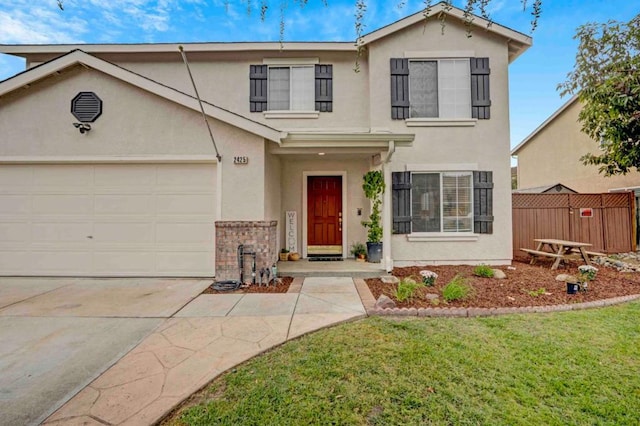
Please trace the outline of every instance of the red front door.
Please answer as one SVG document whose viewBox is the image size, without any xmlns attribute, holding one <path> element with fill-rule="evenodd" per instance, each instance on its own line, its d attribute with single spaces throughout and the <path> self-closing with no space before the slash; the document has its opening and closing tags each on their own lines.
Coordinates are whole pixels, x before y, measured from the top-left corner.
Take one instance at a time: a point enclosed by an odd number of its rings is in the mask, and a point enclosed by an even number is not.
<svg viewBox="0 0 640 426">
<path fill-rule="evenodd" d="M 307 181 L 308 243 L 308 254 L 342 254 L 342 176 L 309 176 Z"/>
</svg>

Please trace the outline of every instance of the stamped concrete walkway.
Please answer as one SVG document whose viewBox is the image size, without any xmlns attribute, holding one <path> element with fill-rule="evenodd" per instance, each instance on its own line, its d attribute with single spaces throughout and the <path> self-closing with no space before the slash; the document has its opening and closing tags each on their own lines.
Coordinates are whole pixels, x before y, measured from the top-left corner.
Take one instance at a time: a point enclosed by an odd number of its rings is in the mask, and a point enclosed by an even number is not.
<svg viewBox="0 0 640 426">
<path fill-rule="evenodd" d="M 295 280 L 287 294 L 240 294 L 200 295 L 171 318 L 167 319 L 150 335 L 109 369 L 86 387 L 46 420 L 47 425 L 147 425 L 156 421 L 187 397 L 226 370 L 274 346 L 301 335 L 337 323 L 365 316 L 366 312 L 352 279 L 315 277 Z"/>
</svg>

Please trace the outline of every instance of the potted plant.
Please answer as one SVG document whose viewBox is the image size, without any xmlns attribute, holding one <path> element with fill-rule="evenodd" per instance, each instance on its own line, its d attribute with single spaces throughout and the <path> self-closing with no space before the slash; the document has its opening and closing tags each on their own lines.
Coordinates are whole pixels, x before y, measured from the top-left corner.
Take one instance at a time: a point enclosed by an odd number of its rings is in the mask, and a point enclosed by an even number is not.
<svg viewBox="0 0 640 426">
<path fill-rule="evenodd" d="M 289 250 L 285 248 L 282 248 L 280 252 L 279 259 L 281 261 L 287 261 L 288 259 L 289 254 Z"/>
<path fill-rule="evenodd" d="M 380 263 L 382 256 L 382 238 L 381 211 L 382 195 L 385 190 L 385 185 L 382 171 L 369 171 L 363 177 L 363 190 L 367 198 L 372 201 L 371 213 L 368 221 L 363 221 L 362 225 L 368 229 L 367 244 L 367 258 L 369 262 L 376 263 Z"/>
<path fill-rule="evenodd" d="M 355 257 L 357 261 L 364 261 L 366 257 L 367 248 L 366 247 L 363 243 L 359 242 L 356 242 L 352 244 L 350 253 Z"/>
</svg>

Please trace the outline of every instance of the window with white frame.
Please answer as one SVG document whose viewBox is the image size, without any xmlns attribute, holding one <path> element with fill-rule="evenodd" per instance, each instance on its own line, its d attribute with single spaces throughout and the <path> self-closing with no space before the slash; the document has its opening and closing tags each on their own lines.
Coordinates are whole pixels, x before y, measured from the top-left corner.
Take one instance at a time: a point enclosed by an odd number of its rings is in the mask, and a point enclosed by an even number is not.
<svg viewBox="0 0 640 426">
<path fill-rule="evenodd" d="M 295 111 L 315 111 L 315 105 L 314 66 L 270 66 L 268 70 L 268 110 Z"/>
<path fill-rule="evenodd" d="M 471 172 L 443 172 L 439 173 L 412 173 L 411 178 L 411 218 L 412 232 L 448 232 L 452 233 L 473 232 L 473 177 Z"/>
<path fill-rule="evenodd" d="M 468 59 L 409 60 L 409 94 L 410 118 L 471 118 L 471 90 L 470 63 Z"/>
</svg>

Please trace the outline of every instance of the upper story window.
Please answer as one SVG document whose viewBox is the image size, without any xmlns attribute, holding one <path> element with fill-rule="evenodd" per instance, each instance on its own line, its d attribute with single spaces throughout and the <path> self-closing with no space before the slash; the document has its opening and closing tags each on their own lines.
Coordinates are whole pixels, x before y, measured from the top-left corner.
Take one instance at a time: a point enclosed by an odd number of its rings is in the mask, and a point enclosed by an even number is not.
<svg viewBox="0 0 640 426">
<path fill-rule="evenodd" d="M 410 118 L 471 118 L 471 93 L 470 68 L 468 59 L 439 59 L 441 60 L 417 61 L 409 60 L 409 94 Z"/>
<path fill-rule="evenodd" d="M 391 119 L 424 119 L 447 120 L 490 119 L 490 71 L 488 58 L 422 59 L 391 58 Z"/>
<path fill-rule="evenodd" d="M 333 108 L 332 87 L 333 89 L 332 65 L 263 65 L 250 65 L 250 112 L 280 111 L 287 112 L 332 112 Z"/>
<path fill-rule="evenodd" d="M 314 86 L 315 74 L 314 66 L 278 66 L 278 67 L 268 67 L 268 100 L 267 102 L 268 110 L 303 111 L 315 111 L 315 93 Z"/>
</svg>

